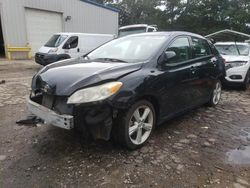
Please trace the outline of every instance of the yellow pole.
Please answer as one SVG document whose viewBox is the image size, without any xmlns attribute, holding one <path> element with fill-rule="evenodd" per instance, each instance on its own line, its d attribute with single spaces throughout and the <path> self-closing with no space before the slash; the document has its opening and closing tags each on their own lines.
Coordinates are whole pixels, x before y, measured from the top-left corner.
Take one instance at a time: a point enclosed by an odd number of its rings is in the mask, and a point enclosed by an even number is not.
<svg viewBox="0 0 250 188">
<path fill-rule="evenodd" d="M 11 52 L 9 50 L 9 45 L 6 46 L 7 50 L 7 56 L 8 60 L 11 60 Z"/>
</svg>

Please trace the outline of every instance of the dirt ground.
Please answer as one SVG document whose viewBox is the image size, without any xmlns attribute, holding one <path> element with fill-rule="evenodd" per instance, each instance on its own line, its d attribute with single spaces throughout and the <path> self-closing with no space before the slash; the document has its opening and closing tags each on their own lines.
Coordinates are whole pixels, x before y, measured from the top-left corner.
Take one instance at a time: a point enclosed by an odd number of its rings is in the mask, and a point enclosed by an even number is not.
<svg viewBox="0 0 250 188">
<path fill-rule="evenodd" d="M 25 103 L 25 99 L 29 92 L 32 75 L 41 68 L 32 61 L 13 61 L 9 62 L 0 60 L 0 187 L 52 187 L 133 187 L 230 187 L 241 188 L 250 187 L 250 91 L 246 92 L 239 90 L 232 89 L 224 91 L 220 105 L 216 108 L 209 108 L 204 106 L 185 115 L 165 123 L 156 129 L 148 144 L 136 151 L 128 151 L 110 142 L 97 141 L 83 147 L 81 143 L 81 136 L 75 133 L 50 126 L 19 126 L 15 124 L 16 121 L 26 117 L 27 113 Z M 3 84 L 1 80 L 6 80 Z"/>
</svg>

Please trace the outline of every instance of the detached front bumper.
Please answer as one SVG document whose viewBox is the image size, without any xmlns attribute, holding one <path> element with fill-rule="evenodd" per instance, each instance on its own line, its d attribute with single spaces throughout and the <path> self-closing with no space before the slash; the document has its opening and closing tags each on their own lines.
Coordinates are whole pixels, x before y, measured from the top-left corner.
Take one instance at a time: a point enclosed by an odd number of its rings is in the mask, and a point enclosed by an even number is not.
<svg viewBox="0 0 250 188">
<path fill-rule="evenodd" d="M 69 130 L 74 128 L 74 123 L 73 116 L 69 115 L 60 115 L 53 111 L 33 101 L 29 98 L 27 100 L 27 106 L 29 111 L 33 114 L 42 119 L 46 124 L 50 124 L 55 126 L 58 127 Z"/>
</svg>

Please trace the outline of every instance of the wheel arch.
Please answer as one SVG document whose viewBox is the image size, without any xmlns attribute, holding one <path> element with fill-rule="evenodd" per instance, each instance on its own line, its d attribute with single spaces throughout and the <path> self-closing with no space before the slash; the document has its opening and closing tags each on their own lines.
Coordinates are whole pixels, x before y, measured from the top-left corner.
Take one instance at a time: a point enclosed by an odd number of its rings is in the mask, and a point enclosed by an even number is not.
<svg viewBox="0 0 250 188">
<path fill-rule="evenodd" d="M 144 95 L 142 96 L 141 96 L 137 98 L 136 98 L 134 102 L 136 102 L 142 100 L 146 100 L 150 102 L 153 106 L 155 111 L 156 117 L 156 124 L 157 124 L 159 116 L 160 111 L 159 102 L 156 96 L 152 95 Z"/>
</svg>

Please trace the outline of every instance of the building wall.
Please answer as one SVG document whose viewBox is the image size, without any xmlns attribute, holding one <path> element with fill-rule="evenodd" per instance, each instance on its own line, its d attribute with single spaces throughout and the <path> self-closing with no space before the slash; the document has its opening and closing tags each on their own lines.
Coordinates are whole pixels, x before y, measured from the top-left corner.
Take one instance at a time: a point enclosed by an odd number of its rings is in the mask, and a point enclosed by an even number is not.
<svg viewBox="0 0 250 188">
<path fill-rule="evenodd" d="M 113 11 L 90 4 L 80 0 L 0 0 L 0 9 L 3 28 L 3 32 L 5 43 L 5 45 L 18 46 L 25 46 L 27 43 L 27 37 L 25 15 L 25 8 L 31 8 L 44 10 L 63 13 L 63 18 L 67 16 L 71 16 L 71 20 L 66 22 L 63 20 L 63 32 L 77 32 L 92 33 L 113 34 L 117 34 L 118 30 L 118 12 Z"/>
</svg>

